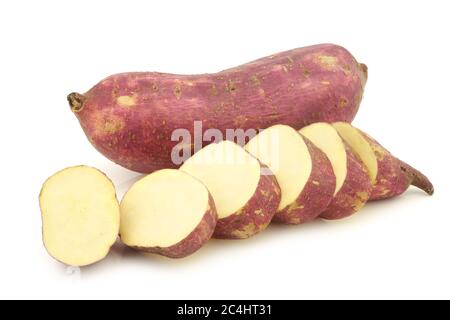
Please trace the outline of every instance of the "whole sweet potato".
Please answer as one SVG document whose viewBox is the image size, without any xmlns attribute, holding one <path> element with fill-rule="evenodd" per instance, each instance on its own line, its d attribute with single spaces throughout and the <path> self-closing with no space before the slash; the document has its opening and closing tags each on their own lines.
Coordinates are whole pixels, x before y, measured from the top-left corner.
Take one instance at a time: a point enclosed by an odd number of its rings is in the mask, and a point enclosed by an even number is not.
<svg viewBox="0 0 450 320">
<path fill-rule="evenodd" d="M 194 138 L 194 121 L 201 121 L 204 130 L 217 128 L 223 135 L 227 129 L 262 129 L 281 123 L 298 129 L 315 122 L 351 121 L 357 112 L 367 78 L 367 67 L 357 62 L 345 48 L 330 44 L 322 44 L 283 52 L 214 74 L 192 75 L 179 75 L 150 72 L 123 73 L 108 77 L 83 95 L 78 93 L 71 93 L 68 98 L 72 110 L 76 115 L 89 140 L 100 152 L 113 161 L 132 170 L 147 173 L 158 169 L 176 167 L 182 163 L 173 163 L 171 154 L 178 151 L 192 153 L 194 140 L 172 141 L 174 129 L 186 129 Z"/>
</svg>

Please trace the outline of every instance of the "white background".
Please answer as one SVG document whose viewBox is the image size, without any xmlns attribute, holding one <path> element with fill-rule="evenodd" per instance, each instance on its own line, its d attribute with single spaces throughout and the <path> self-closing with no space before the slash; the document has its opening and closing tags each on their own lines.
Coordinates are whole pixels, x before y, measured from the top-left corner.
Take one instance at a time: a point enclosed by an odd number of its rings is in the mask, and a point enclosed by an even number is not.
<svg viewBox="0 0 450 320">
<path fill-rule="evenodd" d="M 0 298 L 255 298 L 450 298 L 450 238 L 448 122 L 449 115 L 450 75 L 449 9 L 446 1 L 260 1 L 41 1 L 0 1 L 0 53 L 1 171 Z M 111 177 L 122 194 L 128 182 L 137 175 L 110 162 L 91 147 L 66 103 L 66 95 L 72 91 L 84 92 L 101 79 L 113 73 L 129 71 L 156 71 L 176 73 L 214 72 L 280 51 L 330 41 L 344 46 L 369 67 L 369 79 L 360 111 L 354 123 L 374 136 L 398 156 L 425 172 L 435 184 L 436 192 L 432 198 L 413 188 L 397 199 L 370 204 L 358 214 L 341 222 L 329 223 L 321 221 L 294 227 L 272 226 L 264 233 L 245 241 L 212 241 L 196 254 L 183 260 L 170 260 L 156 255 L 150 258 L 116 245 L 106 260 L 77 272 L 57 263 L 48 256 L 42 245 L 38 192 L 45 179 L 59 169 L 76 164 L 86 164 L 98 167 Z"/>
</svg>

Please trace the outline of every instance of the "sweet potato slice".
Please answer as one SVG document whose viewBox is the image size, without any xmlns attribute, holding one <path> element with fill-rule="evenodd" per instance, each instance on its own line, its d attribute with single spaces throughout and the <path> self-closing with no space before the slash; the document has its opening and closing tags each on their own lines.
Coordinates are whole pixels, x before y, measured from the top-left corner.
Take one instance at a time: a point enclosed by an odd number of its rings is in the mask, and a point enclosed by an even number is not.
<svg viewBox="0 0 450 320">
<path fill-rule="evenodd" d="M 217 217 L 214 202 L 207 189 L 201 182 L 186 173 L 173 169 L 164 169 L 155 172 L 145 177 L 134 184 L 125 195 L 120 205 L 121 217 L 120 237 L 124 244 L 139 250 L 151 253 L 155 253 L 172 258 L 180 258 L 190 255 L 202 247 L 210 238 L 216 225 Z"/>
<path fill-rule="evenodd" d="M 434 190 L 433 186 L 426 176 L 414 168 L 395 157 L 375 140 L 367 134 L 347 123 L 343 122 L 339 122 L 332 124 L 336 129 L 344 140 L 351 146 L 353 150 L 362 160 L 368 169 L 374 186 L 369 200 L 378 200 L 390 198 L 401 194 L 407 190 L 410 185 L 414 185 L 429 194 L 433 194 Z"/>
<path fill-rule="evenodd" d="M 305 223 L 316 218 L 327 208 L 333 198 L 334 194 L 336 179 L 330 162 L 324 153 L 301 135 L 294 129 L 285 125 L 275 125 L 265 130 L 249 141 L 245 148 L 253 155 L 270 168 L 279 183 L 281 191 L 281 201 L 273 220 L 277 222 L 292 224 Z"/>
<path fill-rule="evenodd" d="M 99 170 L 85 166 L 78 166 L 65 169 L 52 176 L 44 183 L 39 198 L 43 224 L 43 238 L 44 244 L 50 255 L 59 261 L 72 266 L 84 266 L 92 264 L 101 260 L 105 257 L 116 240 L 118 235 L 120 219 L 119 206 L 112 182 Z"/>
<path fill-rule="evenodd" d="M 216 205 L 219 220 L 214 234 L 217 238 L 240 239 L 247 238 L 265 229 L 272 219 L 278 207 L 280 199 L 280 190 L 275 178 L 271 175 L 262 175 L 262 167 L 259 161 L 238 145 L 229 141 L 225 141 L 209 145 L 198 152 L 184 163 L 180 170 L 188 173 L 197 178 L 205 184 L 211 193 Z"/>
<path fill-rule="evenodd" d="M 361 209 L 369 199 L 372 188 L 370 177 L 367 169 L 363 163 L 345 142 L 341 138 L 335 129 L 330 124 L 324 123 L 315 123 L 300 130 L 300 133 L 309 139 L 320 149 L 327 155 L 332 165 L 336 178 L 336 187 L 334 193 L 334 198 L 326 210 L 320 215 L 322 218 L 332 220 L 347 217 Z"/>
</svg>

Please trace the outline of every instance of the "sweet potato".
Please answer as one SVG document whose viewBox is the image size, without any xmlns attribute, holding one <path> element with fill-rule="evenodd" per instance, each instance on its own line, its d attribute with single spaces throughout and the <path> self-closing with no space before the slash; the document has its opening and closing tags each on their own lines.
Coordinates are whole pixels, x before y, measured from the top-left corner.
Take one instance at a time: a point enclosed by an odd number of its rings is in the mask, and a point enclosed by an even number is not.
<svg viewBox="0 0 450 320">
<path fill-rule="evenodd" d="M 43 185 L 39 198 L 42 217 L 42 227 L 44 244 L 50 255 L 60 262 L 73 266 L 86 266 L 102 260 L 108 253 L 118 236 L 120 219 L 119 206 L 112 182 L 99 170 L 85 166 L 78 166 L 64 169 L 50 177 Z"/>
<path fill-rule="evenodd" d="M 411 184 L 421 189 L 430 195 L 434 193 L 434 187 L 427 177 L 417 170 L 394 156 L 374 139 L 367 134 L 347 123 L 341 122 L 332 124 L 343 138 L 359 156 L 363 161 L 368 169 L 374 186 L 369 200 L 379 200 L 394 197 L 401 194 L 407 190 Z"/>
<path fill-rule="evenodd" d="M 291 127 L 283 125 L 275 125 L 265 130 L 249 141 L 245 148 L 262 162 L 267 165 L 274 174 L 281 188 L 281 200 L 278 210 L 273 219 L 276 222 L 291 224 L 298 224 L 305 223 L 314 219 L 322 213 L 329 205 L 334 195 L 336 179 L 330 162 L 324 153 Z"/>
<path fill-rule="evenodd" d="M 194 143 L 193 139 L 179 141 L 171 136 L 175 129 L 185 129 L 192 137 L 196 136 L 194 121 L 201 121 L 204 130 L 216 129 L 224 135 L 227 129 L 263 129 L 279 123 L 298 129 L 315 122 L 351 121 L 357 112 L 362 96 L 367 77 L 367 67 L 357 62 L 346 49 L 332 44 L 323 44 L 283 52 L 214 74 L 192 75 L 179 75 L 150 72 L 123 73 L 108 77 L 96 85 L 85 94 L 71 93 L 68 97 L 71 109 L 78 119 L 89 140 L 100 152 L 113 161 L 131 170 L 147 173 L 164 168 L 174 168 L 182 164 L 172 160 L 172 150 L 190 154 L 203 146 Z"/>
<path fill-rule="evenodd" d="M 207 189 L 201 182 L 189 175 L 180 171 L 172 169 L 165 169 L 153 173 L 141 179 L 132 186 L 125 195 L 120 205 L 121 215 L 120 237 L 123 243 L 135 249 L 150 253 L 154 253 L 173 258 L 180 258 L 190 255 L 202 247 L 210 238 L 213 233 L 217 220 L 217 215 L 213 199 Z"/>
<path fill-rule="evenodd" d="M 265 168 L 261 166 L 260 162 L 235 143 L 228 141 L 223 141 L 219 143 L 210 144 L 186 161 L 180 169 L 195 177 L 205 184 L 211 193 L 217 208 L 218 220 L 214 234 L 215 238 L 236 239 L 243 239 L 252 236 L 265 229 L 269 224 L 278 207 L 280 200 L 280 189 L 274 175 L 262 175 Z"/>
<path fill-rule="evenodd" d="M 369 199 L 372 190 L 372 186 L 368 170 L 361 160 L 341 138 L 332 125 L 325 123 L 315 123 L 300 130 L 300 132 L 325 153 L 331 162 L 336 179 L 336 187 L 333 199 L 328 207 L 320 216 L 325 219 L 332 220 L 344 218 L 356 212 L 362 208 Z"/>
</svg>

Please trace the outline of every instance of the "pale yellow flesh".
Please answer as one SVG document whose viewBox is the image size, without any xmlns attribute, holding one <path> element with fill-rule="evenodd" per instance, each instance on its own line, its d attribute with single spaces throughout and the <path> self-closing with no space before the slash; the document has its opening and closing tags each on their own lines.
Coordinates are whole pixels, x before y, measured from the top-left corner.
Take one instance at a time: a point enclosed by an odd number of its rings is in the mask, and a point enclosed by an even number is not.
<svg viewBox="0 0 450 320">
<path fill-rule="evenodd" d="M 366 167 L 367 167 L 372 184 L 375 184 L 378 172 L 378 164 L 377 159 L 375 153 L 369 143 L 357 129 L 348 123 L 342 122 L 337 122 L 333 124 L 333 126 L 344 140 L 352 149 L 359 157 Z"/>
<path fill-rule="evenodd" d="M 78 266 L 84 266 L 97 262 L 105 257 L 116 240 L 118 235 L 120 219 L 119 205 L 116 198 L 115 189 L 110 180 L 102 173 L 96 169 L 84 166 L 68 168 L 59 172 L 48 179 L 43 186 L 40 197 L 40 206 L 42 214 L 43 228 L 43 238 L 45 246 L 51 256 L 67 265 Z"/>
<path fill-rule="evenodd" d="M 201 182 L 189 175 L 178 170 L 170 169 L 164 169 L 153 173 L 136 182 L 125 195 L 120 205 L 121 215 L 121 222 L 120 233 L 121 239 L 127 246 L 146 247 L 162 247 L 166 248 L 176 244 L 188 237 L 200 223 L 209 207 L 209 192 Z"/>
<path fill-rule="evenodd" d="M 210 192 L 214 200 L 216 207 L 219 219 L 225 218 L 233 214 L 246 205 L 253 196 L 258 186 L 261 174 L 261 168 L 259 162 L 238 145 L 229 141 L 221 141 L 223 142 L 211 144 L 199 151 L 186 161 L 179 169 L 190 174 L 204 183 Z"/>
<path fill-rule="evenodd" d="M 324 152 L 330 161 L 336 178 L 336 182 L 335 195 L 339 192 L 347 176 L 347 155 L 343 141 L 335 129 L 330 124 L 324 123 L 316 123 L 303 128 L 299 132 L 307 138 L 322 151 Z"/>
<path fill-rule="evenodd" d="M 245 147 L 247 151 L 258 159 L 270 169 L 275 176 L 281 189 L 281 200 L 278 210 L 282 210 L 297 200 L 309 179 L 312 169 L 312 160 L 308 148 L 300 134 L 294 129 L 285 125 L 276 125 L 266 129 L 253 138 L 249 142 Z"/>
</svg>

